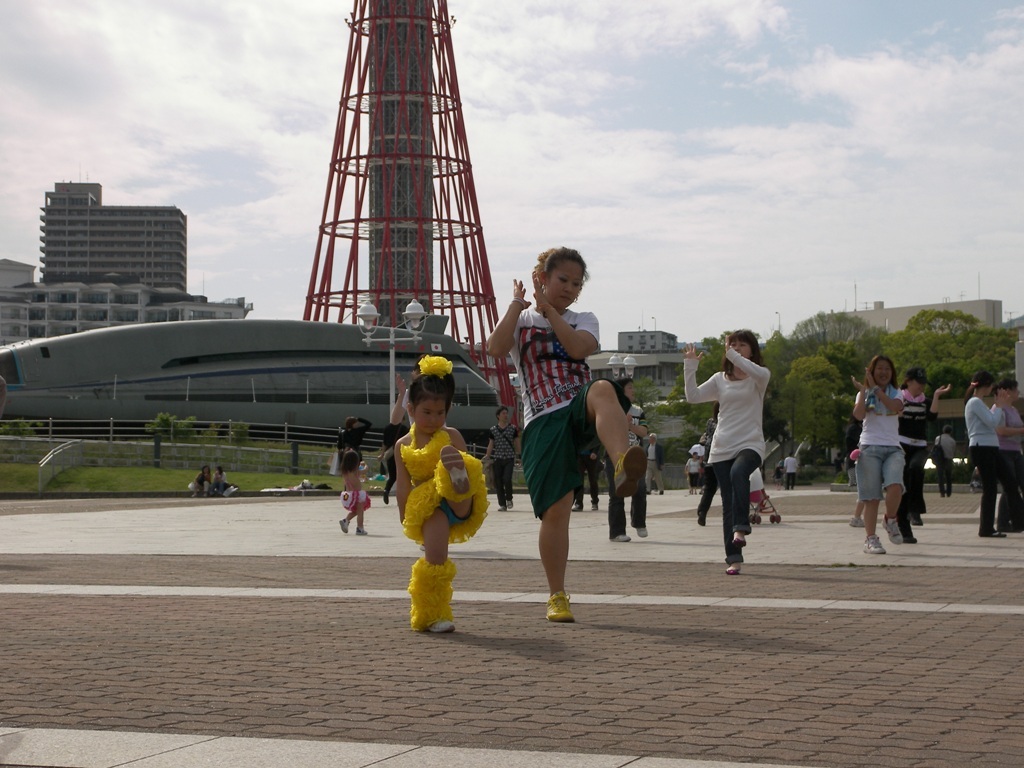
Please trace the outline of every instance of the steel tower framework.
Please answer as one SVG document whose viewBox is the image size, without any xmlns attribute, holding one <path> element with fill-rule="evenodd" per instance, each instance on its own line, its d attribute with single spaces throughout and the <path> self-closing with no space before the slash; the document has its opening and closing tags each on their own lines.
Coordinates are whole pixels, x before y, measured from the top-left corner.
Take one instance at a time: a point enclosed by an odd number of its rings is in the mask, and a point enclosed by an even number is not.
<svg viewBox="0 0 1024 768">
<path fill-rule="evenodd" d="M 404 306 L 415 298 L 429 311 L 449 316 L 449 333 L 464 345 L 507 405 L 514 403 L 505 360 L 493 360 L 484 352 L 484 340 L 499 321 L 478 208 L 458 85 L 446 0 L 356 0 L 348 23 L 351 31 L 326 194 L 304 314 L 305 320 L 355 322 L 357 307 L 369 301 L 377 306 L 383 324 L 398 326 Z M 344 275 L 335 288 L 335 266 L 344 265 Z"/>
</svg>

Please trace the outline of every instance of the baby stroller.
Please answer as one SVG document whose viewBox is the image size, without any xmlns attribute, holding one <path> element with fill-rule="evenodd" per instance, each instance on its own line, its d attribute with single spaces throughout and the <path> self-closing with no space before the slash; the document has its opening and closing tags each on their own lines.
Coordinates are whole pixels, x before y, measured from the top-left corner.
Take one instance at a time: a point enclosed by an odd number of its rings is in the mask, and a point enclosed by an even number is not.
<svg viewBox="0 0 1024 768">
<path fill-rule="evenodd" d="M 777 511 L 764 488 L 764 483 L 761 473 L 758 468 L 750 475 L 750 524 L 758 524 L 762 523 L 762 514 L 768 514 L 770 523 L 774 524 L 781 523 L 781 516 Z"/>
</svg>

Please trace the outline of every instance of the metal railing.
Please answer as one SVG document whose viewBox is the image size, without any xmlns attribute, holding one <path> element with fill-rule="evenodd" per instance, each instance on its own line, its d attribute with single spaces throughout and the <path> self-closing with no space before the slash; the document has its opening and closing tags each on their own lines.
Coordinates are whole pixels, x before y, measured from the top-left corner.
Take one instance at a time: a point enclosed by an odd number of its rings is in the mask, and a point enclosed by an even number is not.
<svg viewBox="0 0 1024 768">
<path fill-rule="evenodd" d="M 74 440 L 62 444 L 50 451 L 39 461 L 38 470 L 38 491 L 41 498 L 45 487 L 54 477 L 68 468 L 81 465 L 84 452 L 84 443 L 80 440 Z"/>
</svg>

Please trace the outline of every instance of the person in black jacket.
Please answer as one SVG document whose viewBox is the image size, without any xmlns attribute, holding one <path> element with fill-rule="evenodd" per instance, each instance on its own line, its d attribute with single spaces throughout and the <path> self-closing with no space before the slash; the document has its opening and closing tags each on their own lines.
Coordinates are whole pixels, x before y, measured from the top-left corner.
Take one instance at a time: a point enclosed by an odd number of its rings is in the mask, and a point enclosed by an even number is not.
<svg viewBox="0 0 1024 768">
<path fill-rule="evenodd" d="M 339 457 L 343 453 L 345 448 L 350 448 L 358 453 L 361 463 L 363 458 L 360 448 L 367 431 L 372 427 L 371 422 L 360 417 L 353 417 L 351 416 L 346 419 L 344 427 L 339 429 L 338 435 L 337 446 Z"/>
<path fill-rule="evenodd" d="M 923 522 L 921 517 L 926 511 L 924 496 L 924 482 L 925 464 L 928 458 L 930 445 L 927 439 L 927 422 L 937 418 L 939 398 L 951 390 L 950 384 L 935 389 L 931 398 L 924 395 L 924 389 L 928 382 L 924 368 L 912 367 L 906 373 L 900 394 L 904 407 L 899 417 L 899 434 L 905 457 L 903 484 L 905 489 L 897 514 L 897 520 L 904 543 L 916 543 L 911 526 L 921 526 Z"/>
</svg>

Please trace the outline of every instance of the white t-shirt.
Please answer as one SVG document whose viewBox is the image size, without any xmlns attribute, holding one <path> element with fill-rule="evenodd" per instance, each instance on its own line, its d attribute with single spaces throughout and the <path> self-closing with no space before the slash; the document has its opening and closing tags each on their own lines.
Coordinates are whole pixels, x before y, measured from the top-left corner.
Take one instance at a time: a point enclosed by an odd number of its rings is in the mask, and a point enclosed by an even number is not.
<svg viewBox="0 0 1024 768">
<path fill-rule="evenodd" d="M 531 307 L 519 314 L 514 334 L 513 344 L 510 353 L 519 375 L 520 387 L 524 408 L 524 428 L 535 418 L 567 406 L 573 398 L 592 378 L 590 369 L 585 360 L 572 359 L 558 340 L 546 319 Z M 599 323 L 594 313 L 567 311 L 561 316 L 573 329 L 586 331 L 599 343 Z"/>
<path fill-rule="evenodd" d="M 763 418 L 763 400 L 771 372 L 766 368 L 748 360 L 731 347 L 725 354 L 736 368 L 745 372 L 746 378 L 735 380 L 727 379 L 723 371 L 718 372 L 701 385 L 696 385 L 697 360 L 689 359 L 684 360 L 684 376 L 686 401 L 694 403 L 718 401 L 720 406 L 717 426 L 707 461 L 713 463 L 734 458 L 743 449 L 752 449 L 763 459 L 765 452 L 765 443 L 762 426 Z"/>
<path fill-rule="evenodd" d="M 866 410 L 859 444 L 861 448 L 872 445 L 879 446 L 900 446 L 899 425 L 899 417 L 897 413 L 890 412 L 879 402 L 874 410 Z M 898 399 L 900 391 L 890 384 L 887 388 L 886 395 L 892 399 Z"/>
</svg>

